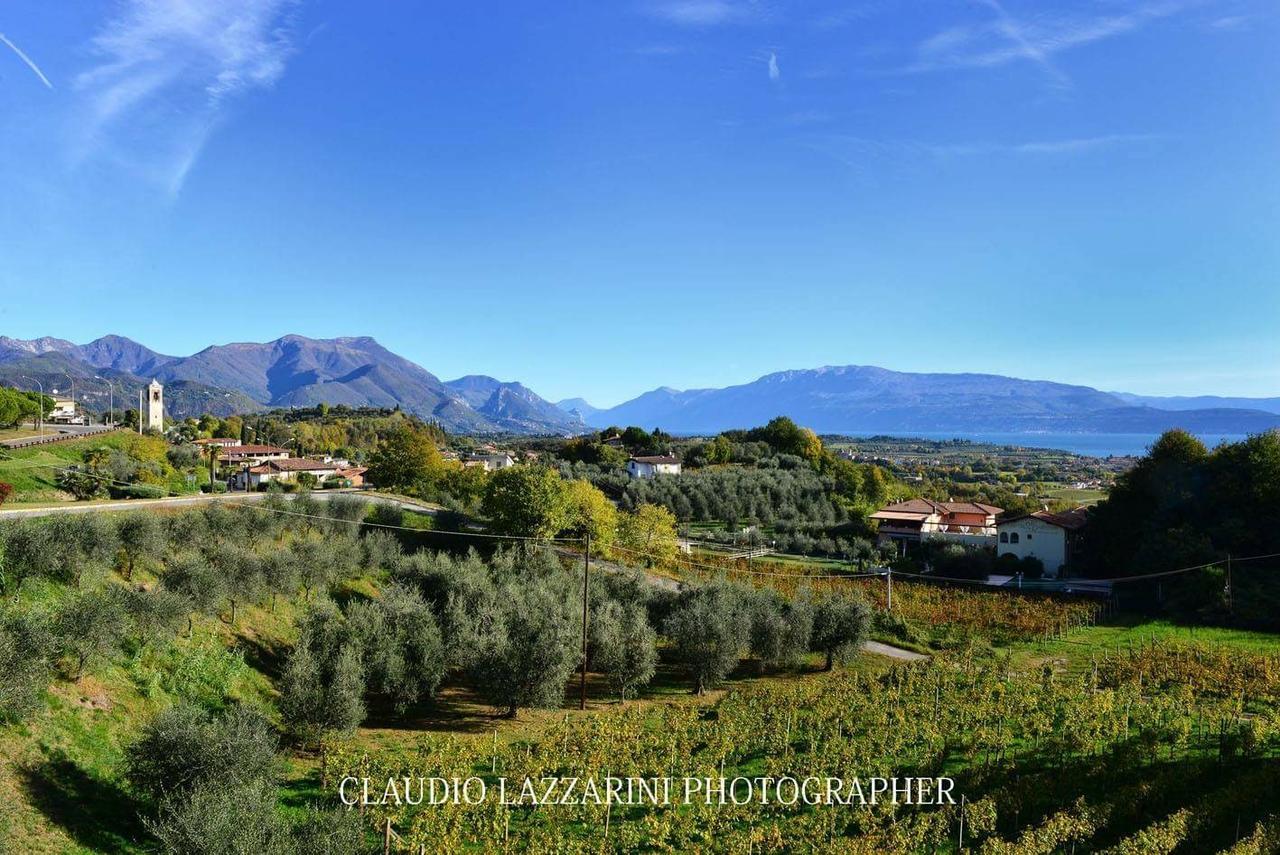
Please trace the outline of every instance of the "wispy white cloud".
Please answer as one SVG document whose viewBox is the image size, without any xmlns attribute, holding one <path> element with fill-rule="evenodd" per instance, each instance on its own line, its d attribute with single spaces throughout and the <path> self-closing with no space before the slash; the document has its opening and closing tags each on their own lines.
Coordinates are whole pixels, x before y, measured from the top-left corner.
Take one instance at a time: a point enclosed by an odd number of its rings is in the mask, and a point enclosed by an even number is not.
<svg viewBox="0 0 1280 855">
<path fill-rule="evenodd" d="M 769 79 L 775 82 L 779 80 L 781 75 L 776 52 L 770 51 L 767 61 L 767 66 Z"/>
<path fill-rule="evenodd" d="M 77 157 L 82 159 L 104 155 L 132 168 L 176 195 L 228 105 L 240 94 L 272 86 L 283 73 L 293 47 L 287 19 L 293 0 L 125 0 L 116 16 L 107 22 L 91 42 L 99 63 L 76 78 L 75 85 L 83 100 L 84 115 L 78 118 Z"/>
<path fill-rule="evenodd" d="M 750 3 L 727 0 L 662 0 L 650 4 L 646 9 L 652 16 L 683 26 L 704 27 L 736 22 L 751 18 L 755 7 Z"/>
<path fill-rule="evenodd" d="M 922 72 L 953 68 L 975 68 L 994 67 L 1021 61 L 1030 61 L 1040 66 L 1060 84 L 1066 84 L 1067 78 L 1053 62 L 1053 57 L 1058 53 L 1135 31 L 1153 22 L 1176 14 L 1196 4 L 1200 0 L 1151 0 L 1126 7 L 1124 11 L 1108 14 L 1062 18 L 1040 15 L 1026 21 L 1018 21 L 1011 17 L 998 0 L 981 0 L 994 14 L 991 20 L 975 24 L 952 27 L 934 34 L 917 45 L 915 60 L 903 70 L 910 72 Z"/>
<path fill-rule="evenodd" d="M 52 90 L 54 87 L 48 78 L 32 59 L 23 51 L 2 33 L 0 33 L 0 42 L 9 47 L 30 69 L 48 89 Z"/>
<path fill-rule="evenodd" d="M 945 161 L 960 158 L 985 157 L 1066 157 L 1101 152 L 1124 147 L 1157 142 L 1168 138 L 1157 134 L 1106 134 L 1093 136 L 1008 142 L 976 142 L 942 143 L 911 140 L 877 139 L 856 136 L 833 134 L 816 138 L 808 143 L 809 147 L 833 157 L 846 165 L 859 170 L 877 162 L 907 162 Z"/>
<path fill-rule="evenodd" d="M 1008 13 L 1000 0 L 984 0 L 984 4 L 996 14 L 995 29 L 1002 35 L 1029 60 L 1040 66 L 1056 84 L 1066 87 L 1071 83 L 1052 61 L 1048 49 L 1034 40 L 1031 33 Z"/>
<path fill-rule="evenodd" d="M 1237 30 L 1243 28 L 1251 19 L 1251 15 L 1233 15 L 1219 17 L 1214 19 L 1209 22 L 1209 28 L 1220 31 Z"/>
</svg>

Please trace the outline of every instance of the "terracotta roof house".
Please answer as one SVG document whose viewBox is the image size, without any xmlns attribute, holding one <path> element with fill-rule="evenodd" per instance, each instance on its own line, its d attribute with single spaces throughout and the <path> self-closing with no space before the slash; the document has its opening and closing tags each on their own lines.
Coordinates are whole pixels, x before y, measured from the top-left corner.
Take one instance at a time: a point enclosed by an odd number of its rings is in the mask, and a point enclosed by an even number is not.
<svg viewBox="0 0 1280 855">
<path fill-rule="evenodd" d="M 351 482 L 351 486 L 362 486 L 366 468 L 351 466 L 343 461 L 300 458 L 270 460 L 245 470 L 247 489 L 258 489 L 261 485 L 274 481 L 296 481 L 299 474 L 304 472 L 312 474 L 320 481 L 332 478 L 340 478 Z"/>
<path fill-rule="evenodd" d="M 879 523 L 878 530 L 880 541 L 920 541 L 926 539 L 940 539 L 980 545 L 992 545 L 996 536 L 996 517 L 1004 510 L 995 506 L 973 502 L 938 502 L 923 497 L 889 505 L 869 516 Z"/>
</svg>

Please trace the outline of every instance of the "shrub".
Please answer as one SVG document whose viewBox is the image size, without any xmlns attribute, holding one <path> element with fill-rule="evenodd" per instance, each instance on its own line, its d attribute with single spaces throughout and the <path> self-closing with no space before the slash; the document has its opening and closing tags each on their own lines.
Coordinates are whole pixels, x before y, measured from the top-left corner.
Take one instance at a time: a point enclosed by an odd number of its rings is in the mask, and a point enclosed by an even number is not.
<svg viewBox="0 0 1280 855">
<path fill-rule="evenodd" d="M 623 604 L 608 599 L 593 611 L 589 639 L 592 666 L 607 676 L 610 685 L 622 700 L 632 697 L 638 689 L 648 684 L 654 675 L 657 659 L 656 634 L 649 622 L 644 605 L 640 603 Z"/>
<path fill-rule="evenodd" d="M 202 708 L 181 702 L 162 711 L 145 726 L 140 736 L 126 751 L 126 776 L 133 790 L 154 799 L 170 796 L 184 797 L 201 784 L 227 787 L 270 779 L 274 769 L 277 744 L 268 723 L 259 712 L 240 706 L 234 706 L 221 716 L 214 716 Z"/>
<path fill-rule="evenodd" d="M 19 721 L 39 706 L 42 694 L 51 676 L 51 639 L 44 624 L 33 616 L 14 614 L 0 622 L 0 721 Z"/>
<path fill-rule="evenodd" d="M 204 493 L 226 493 L 228 489 L 227 483 L 215 480 L 213 483 L 205 482 L 200 485 L 200 491 Z"/>
<path fill-rule="evenodd" d="M 502 612 L 483 636 L 482 647 L 471 667 L 471 673 L 482 695 L 512 719 L 522 707 L 559 707 L 563 701 L 566 681 L 579 661 L 579 636 L 575 630 L 573 617 L 578 608 L 564 590 L 556 591 L 550 581 L 531 579 L 503 587 L 495 604 Z"/>
<path fill-rule="evenodd" d="M 164 498 L 167 494 L 167 490 L 161 487 L 147 484 L 133 484 L 113 491 L 118 494 L 118 498 L 133 499 L 153 499 Z"/>
<path fill-rule="evenodd" d="M 250 852 L 259 855 L 282 855 L 299 851 L 293 847 L 288 825 L 276 808 L 277 794 L 274 782 L 259 780 L 234 786 L 211 782 L 194 787 L 189 793 L 165 799 L 155 820 L 145 820 L 148 828 L 160 843 L 160 851 L 174 855 L 243 855 Z"/>
<path fill-rule="evenodd" d="M 78 679 L 89 666 L 114 651 L 128 630 L 128 617 L 119 589 L 114 586 L 108 586 L 79 593 L 62 604 L 55 616 L 53 625 L 58 653 L 66 661 L 68 678 Z"/>
</svg>

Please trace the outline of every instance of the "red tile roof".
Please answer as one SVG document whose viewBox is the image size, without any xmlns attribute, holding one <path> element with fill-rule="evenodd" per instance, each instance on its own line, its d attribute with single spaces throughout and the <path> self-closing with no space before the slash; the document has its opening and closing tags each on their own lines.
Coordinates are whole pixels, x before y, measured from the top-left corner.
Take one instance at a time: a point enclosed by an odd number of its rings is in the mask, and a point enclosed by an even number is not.
<svg viewBox="0 0 1280 855">
<path fill-rule="evenodd" d="M 1078 508 L 1073 510 L 1059 513 L 1055 513 L 1047 511 L 1038 511 L 1014 517 L 1001 521 L 1002 525 L 1029 518 L 1037 519 L 1048 524 L 1062 528 L 1070 531 L 1082 528 L 1088 521 L 1088 512 L 1086 508 Z"/>
</svg>

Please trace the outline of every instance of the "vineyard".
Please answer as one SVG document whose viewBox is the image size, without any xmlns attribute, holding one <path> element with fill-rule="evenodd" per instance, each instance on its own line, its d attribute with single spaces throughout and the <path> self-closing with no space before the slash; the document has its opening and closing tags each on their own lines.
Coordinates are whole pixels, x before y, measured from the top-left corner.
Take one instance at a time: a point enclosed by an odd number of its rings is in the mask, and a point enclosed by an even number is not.
<svg viewBox="0 0 1280 855">
<path fill-rule="evenodd" d="M 1096 600 L 1006 590 L 984 591 L 966 587 L 953 587 L 940 583 L 905 581 L 896 576 L 893 581 L 893 615 L 907 626 L 900 640 L 911 641 L 910 628 L 915 628 L 921 637 L 942 642 L 944 646 L 973 639 L 983 639 L 1001 643 L 1036 640 L 1062 634 L 1097 621 L 1105 606 Z M 888 586 L 883 576 L 837 575 L 822 567 L 809 572 L 796 569 L 805 565 L 757 560 L 748 568 L 742 560 L 700 555 L 697 560 L 673 564 L 676 574 L 691 581 L 703 581 L 723 575 L 736 582 L 775 589 L 790 597 L 803 590 L 818 592 L 855 588 L 881 612 L 888 610 Z"/>
<path fill-rule="evenodd" d="M 353 740 L 330 740 L 322 754 L 322 776 L 327 786 L 347 775 L 385 781 L 389 777 L 416 777 L 669 776 L 675 777 L 794 776 L 953 776 L 965 803 L 938 808 L 688 804 L 675 806 L 523 805 L 369 806 L 365 818 L 377 829 L 389 823 L 407 851 L 500 850 L 504 851 L 937 852 L 963 847 L 984 853 L 1119 852 L 1271 852 L 1280 844 L 1275 792 L 1280 783 L 1280 715 L 1266 686 L 1188 665 L 1205 651 L 1146 649 L 1098 667 L 1096 676 L 1064 677 L 1049 669 L 1015 672 L 1004 658 L 961 653 L 875 675 L 847 672 L 736 689 L 710 709 L 689 703 L 630 708 L 556 723 L 534 738 L 504 742 L 488 737 L 423 737 L 412 749 L 369 755 Z M 1261 676 L 1275 663 L 1258 660 L 1239 670 Z"/>
</svg>

